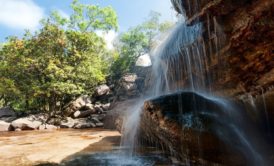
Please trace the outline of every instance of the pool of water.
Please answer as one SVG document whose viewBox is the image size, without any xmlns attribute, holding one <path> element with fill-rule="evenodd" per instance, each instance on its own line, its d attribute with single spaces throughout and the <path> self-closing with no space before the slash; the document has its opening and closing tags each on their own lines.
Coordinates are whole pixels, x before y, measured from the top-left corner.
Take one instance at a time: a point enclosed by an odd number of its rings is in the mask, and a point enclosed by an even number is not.
<svg viewBox="0 0 274 166">
<path fill-rule="evenodd" d="M 162 154 L 156 151 L 155 152 L 153 148 L 148 148 L 146 149 L 146 153 L 137 153 L 133 156 L 129 156 L 126 154 L 126 150 L 121 149 L 117 148 L 107 152 L 95 152 L 83 154 L 84 155 L 75 156 L 67 160 L 66 160 L 59 165 L 64 166 L 80 166 L 78 165 L 85 166 L 163 166 L 174 165 L 170 159 L 166 157 Z"/>
</svg>

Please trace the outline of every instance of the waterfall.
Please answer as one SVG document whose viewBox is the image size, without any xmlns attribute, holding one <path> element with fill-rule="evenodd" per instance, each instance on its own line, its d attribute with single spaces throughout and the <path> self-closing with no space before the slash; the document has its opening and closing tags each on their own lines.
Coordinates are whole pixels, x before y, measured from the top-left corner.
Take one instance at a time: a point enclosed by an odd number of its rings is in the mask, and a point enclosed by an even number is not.
<svg viewBox="0 0 274 166">
<path fill-rule="evenodd" d="M 138 126 L 140 121 L 140 116 L 144 100 L 140 99 L 139 100 L 135 105 L 127 111 L 127 115 L 124 117 L 122 129 L 122 133 L 121 146 L 125 148 L 127 148 L 126 153 L 127 155 L 131 157 L 133 156 L 136 143 L 137 134 L 138 130 Z"/>
<path fill-rule="evenodd" d="M 180 91 L 189 91 L 197 94 L 219 106 L 219 112 L 213 112 L 202 107 L 198 101 L 192 100 L 194 107 L 191 116 L 183 112 L 183 101 L 178 101 L 180 115 L 184 121 L 192 121 L 192 116 L 196 117 L 201 116 L 208 117 L 214 121 L 215 126 L 211 128 L 215 134 L 221 140 L 242 153 L 247 159 L 250 165 L 267 165 L 263 156 L 263 151 L 260 144 L 261 140 L 256 138 L 258 135 L 251 126 L 242 110 L 225 99 L 215 96 L 213 92 L 212 80 L 219 76 L 211 70 L 211 66 L 221 60 L 218 55 L 224 43 L 225 37 L 220 27 L 217 22 L 216 18 L 207 17 L 207 24 L 197 23 L 193 25 L 188 25 L 183 21 L 179 21 L 171 31 L 165 36 L 163 40 L 155 50 L 151 53 L 152 57 L 152 67 L 153 73 L 151 77 L 151 86 L 149 94 L 136 105 L 131 108 L 128 115 L 124 121 L 123 128 L 123 136 L 121 145 L 129 148 L 128 155 L 133 156 L 138 132 L 138 128 L 143 102 L 147 99 Z M 199 149 L 201 159 L 203 155 L 203 150 Z M 196 7 L 191 9 L 195 10 L 199 6 L 197 2 Z M 180 7 L 181 5 L 176 5 Z M 183 11 L 182 9 L 177 9 Z M 183 100 L 179 98 L 178 100 Z"/>
<path fill-rule="evenodd" d="M 212 129 L 216 136 L 218 137 L 236 150 L 241 152 L 249 162 L 249 165 L 267 165 L 267 163 L 263 157 L 263 142 L 255 128 L 248 120 L 242 110 L 225 99 L 215 96 L 212 92 L 212 74 L 210 70 L 210 66 L 214 61 L 219 60 L 218 55 L 221 48 L 224 37 L 219 26 L 215 18 L 208 20 L 208 26 L 205 28 L 199 23 L 189 26 L 185 25 L 183 21 L 179 22 L 153 54 L 153 77 L 155 81 L 153 84 L 152 96 L 163 95 L 180 91 L 190 91 L 199 94 L 211 102 L 219 106 L 219 112 L 212 112 L 206 108 L 198 105 L 202 104 L 195 100 L 192 101 L 194 105 L 191 116 L 187 114 L 184 113 L 182 101 L 178 101 L 178 108 L 183 120 L 191 121 L 196 118 L 188 118 L 192 116 L 197 117 L 202 115 L 215 121 L 215 125 Z M 203 149 L 199 149 L 201 159 L 203 156 Z M 207 34 L 208 35 L 205 40 L 204 34 L 206 28 Z M 213 26 L 209 25 L 213 22 Z M 214 32 L 210 32 L 212 28 Z"/>
</svg>

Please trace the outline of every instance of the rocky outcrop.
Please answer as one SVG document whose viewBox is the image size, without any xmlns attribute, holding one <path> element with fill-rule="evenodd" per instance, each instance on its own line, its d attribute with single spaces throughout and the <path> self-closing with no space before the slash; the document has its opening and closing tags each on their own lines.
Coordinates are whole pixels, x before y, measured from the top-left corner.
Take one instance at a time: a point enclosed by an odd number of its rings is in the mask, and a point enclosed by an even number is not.
<svg viewBox="0 0 274 166">
<path fill-rule="evenodd" d="M 155 145 L 162 148 L 185 163 L 194 163 L 198 165 L 245 165 L 249 163 L 256 162 L 251 159 L 247 149 L 242 146 L 241 140 L 243 135 L 238 135 L 237 131 L 236 131 L 228 125 L 234 124 L 229 115 L 234 113 L 226 109 L 227 105 L 215 99 L 203 96 L 202 95 L 190 92 L 180 92 L 163 96 L 146 101 L 144 105 L 140 126 L 140 137 L 144 139 L 147 143 Z M 237 116 L 239 118 L 244 121 L 243 117 Z M 237 130 L 241 130 L 240 126 Z"/>
<path fill-rule="evenodd" d="M 126 115 L 130 110 L 131 112 L 132 107 L 136 105 L 139 101 L 138 97 L 137 99 L 131 99 L 124 101 L 119 101 L 113 104 L 110 111 L 108 112 L 103 120 L 104 126 L 104 128 L 109 129 L 115 129 L 119 131 L 121 131 L 123 123 L 123 120 Z"/>
<path fill-rule="evenodd" d="M 69 116 L 73 117 L 74 113 L 78 111 L 87 111 L 87 110 L 91 112 L 95 113 L 95 110 L 92 104 L 91 100 L 89 96 L 82 96 L 73 101 L 68 104 L 67 108 L 65 108 L 65 116 Z"/>
<path fill-rule="evenodd" d="M 110 89 L 107 85 L 103 84 L 104 85 L 101 85 L 97 87 L 96 88 L 95 92 L 95 96 L 99 96 L 108 95 L 109 94 L 111 90 Z"/>
<path fill-rule="evenodd" d="M 96 116 L 92 116 L 88 118 L 83 118 L 73 119 L 69 117 L 62 121 L 60 125 L 60 128 L 66 128 L 83 129 L 88 128 L 103 127 L 104 125 L 101 121 L 103 117 L 101 116 L 102 117 Z"/>
<path fill-rule="evenodd" d="M 177 12 L 184 14 L 186 17 L 188 24 L 194 24 L 201 21 L 204 25 L 205 29 L 203 36 L 206 41 L 208 48 L 216 46 L 216 40 L 219 40 L 225 36 L 225 39 L 221 45 L 219 50 L 212 55 L 207 62 L 209 66 L 208 69 L 212 77 L 212 88 L 227 96 L 237 96 L 247 92 L 252 94 L 254 96 L 262 93 L 268 91 L 270 87 L 274 85 L 274 49 L 274 44 L 273 40 L 274 36 L 274 0 L 268 0 L 204 0 L 200 1 L 192 0 L 185 1 L 181 0 L 171 0 Z M 223 35 L 218 37 L 215 32 L 218 27 Z"/>
<path fill-rule="evenodd" d="M 191 70 L 192 78 L 184 76 L 184 68 L 177 68 L 173 66 L 184 66 L 183 62 L 186 55 L 181 55 L 181 52 L 173 54 L 179 54 L 178 58 L 174 58 L 167 76 L 171 81 L 169 87 L 185 87 L 188 79 L 193 79 L 196 84 L 201 80 L 206 80 L 207 89 L 211 89 L 213 93 L 232 98 L 236 102 L 241 104 L 241 109 L 235 111 L 241 115 L 235 117 L 242 119 L 234 121 L 230 119 L 230 115 L 226 114 L 220 104 L 215 103 L 220 99 L 214 100 L 210 99 L 197 94 L 185 93 L 183 94 L 177 93 L 150 100 L 145 103 L 141 123 L 141 136 L 147 141 L 165 149 L 184 162 L 194 161 L 200 165 L 213 165 L 217 164 L 226 165 L 262 165 L 262 163 L 258 164 L 255 160 L 256 156 L 251 157 L 252 154 L 246 155 L 245 153 L 252 150 L 243 151 L 236 147 L 241 145 L 241 135 L 237 134 L 241 127 L 246 133 L 254 131 L 245 140 L 251 141 L 250 145 L 255 146 L 264 141 L 252 140 L 256 137 L 259 138 L 265 135 L 261 133 L 256 136 L 257 124 L 256 120 L 260 119 L 268 124 L 274 124 L 273 94 L 274 76 L 274 0 L 269 0 L 171 0 L 177 12 L 185 15 L 186 21 L 189 26 L 196 24 L 201 23 L 203 27 L 201 35 L 197 40 L 192 43 L 185 46 L 190 56 L 192 49 L 204 55 L 201 59 L 195 59 L 201 57 L 193 53 Z M 195 65 L 201 61 L 204 68 L 201 70 Z M 237 130 L 228 126 L 235 123 Z M 271 148 L 263 145 L 256 148 L 266 147 L 269 151 Z M 167 57 L 161 57 L 163 61 L 170 59 Z M 249 113 L 241 112 L 245 107 Z M 232 106 L 226 105 L 227 109 Z M 205 75 L 209 80 L 204 79 Z M 168 56 L 177 56 L 175 55 L 165 55 Z M 215 131 L 222 131 L 219 133 Z"/>
<path fill-rule="evenodd" d="M 194 75 L 193 77 L 198 77 L 197 81 L 201 75 L 205 75 L 209 78 L 208 89 L 210 88 L 212 92 L 221 96 L 225 96 L 240 101 L 244 102 L 249 112 L 256 112 L 256 118 L 264 123 L 268 123 L 268 127 L 273 129 L 274 121 L 273 96 L 272 98 L 274 83 L 274 18 L 274 0 L 203 0 L 199 1 L 195 0 L 171 0 L 177 12 L 185 15 L 186 21 L 189 26 L 200 23 L 203 25 L 203 32 L 200 39 L 198 39 L 197 43 L 204 46 L 206 54 L 206 58 L 201 59 L 206 66 L 202 73 L 198 73 L 198 76 Z M 180 80 L 180 85 L 183 85 L 184 81 L 188 77 L 182 77 L 183 80 Z"/>
<path fill-rule="evenodd" d="M 137 80 L 139 79 L 137 75 L 138 74 L 132 73 L 127 73 L 129 74 L 125 74 L 119 81 L 117 86 L 116 94 L 118 98 L 118 100 L 125 100 L 130 98 L 137 97 L 140 95 L 140 90 L 138 89 L 138 85 Z"/>
</svg>

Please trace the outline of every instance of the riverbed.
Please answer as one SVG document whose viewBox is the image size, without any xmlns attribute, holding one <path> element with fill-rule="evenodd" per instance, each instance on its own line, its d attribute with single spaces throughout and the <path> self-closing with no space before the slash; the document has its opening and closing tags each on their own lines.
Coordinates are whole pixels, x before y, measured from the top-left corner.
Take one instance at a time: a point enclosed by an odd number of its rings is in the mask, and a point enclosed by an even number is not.
<svg viewBox="0 0 274 166">
<path fill-rule="evenodd" d="M 91 145 L 99 142 L 105 139 L 112 139 L 109 143 L 117 144 L 120 138 L 120 132 L 114 131 L 93 129 L 91 130 L 68 130 L 46 131 L 32 131 L 10 132 L 6 132 L 0 133 L 0 150 L 1 154 L 0 157 L 0 165 L 33 165 L 46 162 L 49 163 L 61 163 L 65 159 L 70 156 L 78 152 L 82 151 L 86 148 Z M 109 146 L 105 146 L 105 148 L 111 148 L 111 144 Z"/>
<path fill-rule="evenodd" d="M 32 131 L 10 132 L 4 132 L 0 133 L 0 166 L 54 166 L 58 165 L 73 166 L 101 166 L 136 165 L 136 166 L 143 165 L 149 166 L 150 165 L 171 165 L 171 161 L 158 151 L 153 148 L 146 147 L 141 150 L 142 152 L 134 156 L 130 157 L 126 155 L 126 148 L 120 148 L 120 141 L 121 135 L 119 132 L 115 131 L 101 129 L 79 130 L 73 130 L 42 131 Z"/>
</svg>

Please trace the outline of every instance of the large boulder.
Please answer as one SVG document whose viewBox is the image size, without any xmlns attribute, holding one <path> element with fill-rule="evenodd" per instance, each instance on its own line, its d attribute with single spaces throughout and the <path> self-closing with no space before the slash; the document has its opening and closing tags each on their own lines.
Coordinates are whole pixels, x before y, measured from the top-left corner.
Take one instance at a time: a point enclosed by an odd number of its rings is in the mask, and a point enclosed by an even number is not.
<svg viewBox="0 0 274 166">
<path fill-rule="evenodd" d="M 124 100 L 129 98 L 138 97 L 141 93 L 138 87 L 138 85 L 137 83 L 139 79 L 137 75 L 138 74 L 132 73 L 127 73 L 129 74 L 125 74 L 119 81 L 118 86 L 116 90 L 116 94 L 119 98 L 120 100 Z"/>
<path fill-rule="evenodd" d="M 3 131 L 11 131 L 12 129 L 12 128 L 10 124 L 11 123 L 8 123 L 4 121 L 0 121 L 0 132 Z"/>
<path fill-rule="evenodd" d="M 212 165 L 216 164 L 227 165 L 243 165 L 255 161 L 249 159 L 250 156 L 249 151 L 245 145 L 249 140 L 242 140 L 244 136 L 239 134 L 236 130 L 241 130 L 241 126 L 236 125 L 229 115 L 229 113 L 234 114 L 224 109 L 229 105 L 225 105 L 224 102 L 213 98 L 201 96 L 203 95 L 190 92 L 180 92 L 178 93 L 170 94 L 149 100 L 144 103 L 143 111 L 141 116 L 140 129 L 140 137 L 144 139 L 147 143 L 153 144 L 161 147 L 175 157 L 184 162 L 195 162 L 199 165 Z M 240 120 L 245 121 L 240 115 L 236 121 Z M 235 130 L 233 125 L 240 127 Z"/>
<path fill-rule="evenodd" d="M 97 117 L 98 119 L 104 123 L 104 128 L 109 129 L 115 129 L 119 131 L 121 131 L 123 123 L 123 119 L 129 111 L 131 111 L 132 106 L 136 105 L 139 101 L 139 99 L 131 99 L 129 100 L 123 101 L 119 101 L 114 103 L 111 108 L 104 117 L 105 118 L 101 118 L 99 117 L 103 115 L 101 115 Z"/>
<path fill-rule="evenodd" d="M 75 100 L 71 102 L 70 102 L 65 110 L 65 115 L 67 116 L 74 117 L 74 113 L 78 111 L 88 111 L 91 113 L 96 113 L 96 112 L 93 105 L 92 104 L 92 103 L 89 96 L 82 96 L 80 97 Z M 79 115 L 77 114 L 80 112 L 76 113 L 76 115 Z"/>
<path fill-rule="evenodd" d="M 61 121 L 60 128 L 70 128 L 74 127 L 75 123 L 75 120 L 69 117 L 68 116 L 65 120 Z"/>
<path fill-rule="evenodd" d="M 27 118 L 22 118 L 12 121 L 11 126 L 15 129 L 28 130 L 32 130 L 39 129 L 39 127 L 42 123 L 42 122 L 35 120 L 34 120 L 30 118 L 26 117 Z"/>
</svg>

